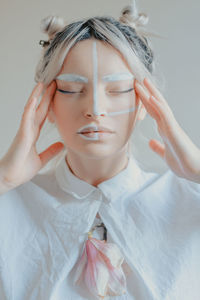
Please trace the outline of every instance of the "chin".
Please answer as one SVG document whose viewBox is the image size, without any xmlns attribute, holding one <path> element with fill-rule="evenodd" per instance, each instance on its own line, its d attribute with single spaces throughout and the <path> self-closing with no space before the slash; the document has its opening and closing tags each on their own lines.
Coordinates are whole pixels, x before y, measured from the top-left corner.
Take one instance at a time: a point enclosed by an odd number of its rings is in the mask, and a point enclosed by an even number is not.
<svg viewBox="0 0 200 300">
<path fill-rule="evenodd" d="M 77 155 L 79 152 L 80 156 L 84 156 L 90 159 L 102 159 L 110 156 L 111 157 L 116 154 L 116 149 L 110 149 L 110 147 L 106 146 L 108 147 L 98 146 L 97 145 L 94 147 L 88 146 L 87 149 L 82 149 L 77 153 L 77 151 L 76 150 Z"/>
</svg>

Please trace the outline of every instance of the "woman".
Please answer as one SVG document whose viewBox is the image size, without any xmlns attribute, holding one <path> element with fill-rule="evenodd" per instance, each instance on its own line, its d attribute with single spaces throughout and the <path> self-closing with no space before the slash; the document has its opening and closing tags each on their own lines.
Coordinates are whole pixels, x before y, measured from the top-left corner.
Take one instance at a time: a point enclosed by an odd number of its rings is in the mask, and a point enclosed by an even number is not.
<svg viewBox="0 0 200 300">
<path fill-rule="evenodd" d="M 0 161 L 0 229 L 1 280 L 0 291 L 1 299 L 116 299 L 169 300 L 178 299 L 198 299 L 200 291 L 198 280 L 199 276 L 200 180 L 200 151 L 180 127 L 167 103 L 153 82 L 153 54 L 146 36 L 140 33 L 139 26 L 146 23 L 145 15 L 137 13 L 134 1 L 132 7 L 123 9 L 120 21 L 107 17 L 96 17 L 66 25 L 59 18 L 51 17 L 44 20 L 44 31 L 49 34 L 49 41 L 41 41 L 44 50 L 36 71 L 36 85 L 25 107 L 20 126 L 15 138 L 7 153 Z M 130 151 L 130 140 L 137 121 L 144 119 L 146 112 L 156 121 L 163 144 L 155 140 L 150 141 L 149 146 L 167 162 L 169 169 L 164 175 L 146 172 L 140 168 Z M 46 118 L 57 127 L 64 143 L 57 142 L 39 154 L 36 149 L 36 143 Z M 65 147 L 67 151 L 55 168 L 43 174 L 37 173 Z M 37 103 L 41 95 L 41 102 Z"/>
</svg>

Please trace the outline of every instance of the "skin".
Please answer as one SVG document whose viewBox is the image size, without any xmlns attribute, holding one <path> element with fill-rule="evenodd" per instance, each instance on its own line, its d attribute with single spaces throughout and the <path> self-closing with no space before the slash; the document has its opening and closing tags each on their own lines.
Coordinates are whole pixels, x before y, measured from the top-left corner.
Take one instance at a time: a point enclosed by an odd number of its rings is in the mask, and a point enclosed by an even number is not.
<svg viewBox="0 0 200 300">
<path fill-rule="evenodd" d="M 95 186 L 104 181 L 114 176 L 127 166 L 128 160 L 127 155 L 128 143 L 132 132 L 135 126 L 136 119 L 142 117 L 142 112 L 138 112 L 137 105 L 140 99 L 136 99 L 134 90 L 123 94 L 113 94 L 112 91 L 124 91 L 134 87 L 134 79 L 130 79 L 107 82 L 101 78 L 107 74 L 122 73 L 130 73 L 129 67 L 119 52 L 109 45 L 99 41 L 89 40 L 85 40 L 80 42 L 73 47 L 68 54 L 65 60 L 62 68 L 58 76 L 62 74 L 78 74 L 89 79 L 87 83 L 68 82 L 56 79 L 57 89 L 54 96 L 48 118 L 50 122 L 55 122 L 58 129 L 67 147 L 67 162 L 72 172 L 81 179 Z M 109 138 L 92 140 L 85 140 L 77 133 L 78 129 L 85 125 L 92 123 L 108 127 L 114 132 Z M 77 91 L 78 93 L 71 95 L 61 93 L 59 90 Z M 96 49 L 97 57 L 94 59 L 94 42 Z M 136 107 L 132 113 L 128 111 L 129 107 Z M 116 111 L 121 113 L 117 115 L 111 115 Z M 109 60 L 109 65 L 104 62 Z M 83 91 L 82 95 L 79 91 Z M 126 109 L 127 113 L 123 113 Z"/>
<path fill-rule="evenodd" d="M 64 145 L 60 142 L 56 142 L 40 153 L 37 152 L 36 143 L 39 137 L 42 128 L 46 119 L 49 105 L 54 94 L 55 87 L 53 82 L 44 92 L 44 85 L 40 83 L 35 86 L 24 108 L 24 109 L 19 128 L 14 139 L 7 152 L 0 161 L 0 195 L 28 181 L 36 175 L 40 169 L 41 169 L 55 156 L 62 150 Z M 38 105 L 38 101 L 42 95 L 40 103 Z"/>
<path fill-rule="evenodd" d="M 159 133 L 162 139 L 163 143 L 153 139 L 149 141 L 149 145 L 152 150 L 156 153 L 166 162 L 168 166 L 174 173 L 180 177 L 185 178 L 194 182 L 200 183 L 200 150 L 191 140 L 188 136 L 179 125 L 174 116 L 173 113 L 164 97 L 160 92 L 153 84 L 149 79 L 145 78 L 143 82 L 144 87 L 137 81 L 135 81 L 135 89 L 136 93 L 141 100 L 147 111 L 150 115 L 156 121 Z"/>
<path fill-rule="evenodd" d="M 64 145 L 59 142 L 54 143 L 42 152 L 38 153 L 36 148 L 36 144 L 43 126 L 47 117 L 51 122 L 55 122 L 67 145 L 69 144 L 70 152 L 70 160 L 69 162 L 73 169 L 74 174 L 85 180 L 85 175 L 88 182 L 95 184 L 111 177 L 125 167 L 127 162 L 124 158 L 127 147 L 130 134 L 133 129 L 137 120 L 145 117 L 146 112 L 156 121 L 159 133 L 163 142 L 162 143 L 156 140 L 149 140 L 149 147 L 163 159 L 171 170 L 178 176 L 200 184 L 200 150 L 191 140 L 177 122 L 167 102 L 157 88 L 146 77 L 141 84 L 135 80 L 133 85 L 135 89 L 130 99 L 131 103 L 135 105 L 136 110 L 128 114 L 122 114 L 117 117 L 113 117 L 102 115 L 94 115 L 92 109 L 92 99 L 93 92 L 92 87 L 92 60 L 87 61 L 88 51 L 92 48 L 86 46 L 81 48 L 80 42 L 76 54 L 79 54 L 80 61 L 66 61 L 61 71 L 78 71 L 90 77 L 90 83 L 87 90 L 87 95 L 77 109 L 69 111 L 76 104 L 70 104 L 63 99 L 63 95 L 59 95 L 57 91 L 57 82 L 53 81 L 47 88 L 41 82 L 35 86 L 25 106 L 19 128 L 15 137 L 5 156 L 0 161 L 0 194 L 4 193 L 24 183 L 34 177 L 38 172 L 42 168 L 55 156 L 63 149 Z M 83 125 L 90 123 L 91 120 L 104 125 L 109 125 L 116 132 L 113 136 L 105 142 L 85 143 L 75 135 L 76 129 Z M 101 50 L 98 55 L 101 56 L 101 51 L 105 55 L 109 64 L 100 64 L 99 73 L 118 71 L 124 69 L 127 71 L 128 67 L 119 54 L 112 49 L 104 47 L 98 44 L 97 49 Z M 110 99 L 105 92 L 105 86 L 99 82 L 98 90 L 101 107 L 107 110 L 112 109 Z M 138 103 L 142 103 L 141 110 L 138 109 Z M 72 114 L 75 118 L 77 125 L 71 117 Z M 95 164 L 95 168 L 91 167 L 91 162 Z M 116 71 L 116 61 L 118 67 Z M 100 166 L 102 162 L 104 167 Z"/>
</svg>

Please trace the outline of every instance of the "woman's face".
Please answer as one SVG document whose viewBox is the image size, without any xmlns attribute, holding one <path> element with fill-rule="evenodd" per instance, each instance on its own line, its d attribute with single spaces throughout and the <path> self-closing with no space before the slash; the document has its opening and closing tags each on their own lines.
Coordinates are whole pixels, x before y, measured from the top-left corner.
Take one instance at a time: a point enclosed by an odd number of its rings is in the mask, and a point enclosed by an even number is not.
<svg viewBox="0 0 200 300">
<path fill-rule="evenodd" d="M 75 152 L 80 155 L 95 158 L 101 158 L 116 154 L 126 149 L 128 141 L 133 130 L 139 99 L 136 99 L 134 88 L 134 78 L 121 54 L 111 46 L 100 41 L 91 39 L 78 42 L 70 51 L 67 56 L 60 72 L 56 78 L 57 89 L 54 97 L 48 117 L 51 122 L 55 122 L 68 150 Z M 85 128 L 85 131 L 91 133 L 80 133 L 82 127 L 94 125 L 94 128 Z M 102 126 L 108 129 L 99 128 Z"/>
</svg>

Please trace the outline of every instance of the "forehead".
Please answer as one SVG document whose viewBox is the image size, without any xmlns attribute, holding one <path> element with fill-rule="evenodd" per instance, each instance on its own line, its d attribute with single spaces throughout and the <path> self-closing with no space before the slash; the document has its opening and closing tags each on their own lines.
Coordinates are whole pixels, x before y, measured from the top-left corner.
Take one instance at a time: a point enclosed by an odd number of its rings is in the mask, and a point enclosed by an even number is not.
<svg viewBox="0 0 200 300">
<path fill-rule="evenodd" d="M 71 72 L 81 74 L 88 74 L 92 75 L 93 69 L 94 60 L 97 59 L 96 63 L 98 64 L 98 73 L 103 75 L 118 72 L 126 72 L 131 70 L 120 52 L 112 46 L 105 42 L 94 39 L 89 39 L 87 40 L 79 41 L 76 45 L 71 48 L 67 55 L 65 59 L 60 73 L 64 73 L 66 71 L 67 73 Z M 94 54 L 94 43 L 96 43 L 96 50 Z"/>
</svg>

